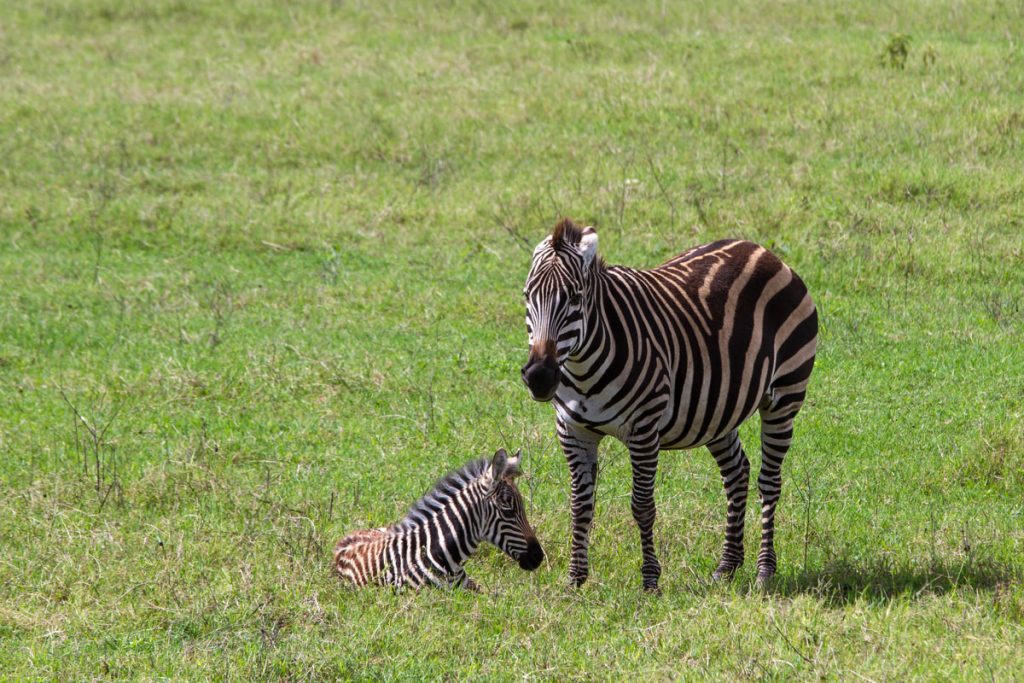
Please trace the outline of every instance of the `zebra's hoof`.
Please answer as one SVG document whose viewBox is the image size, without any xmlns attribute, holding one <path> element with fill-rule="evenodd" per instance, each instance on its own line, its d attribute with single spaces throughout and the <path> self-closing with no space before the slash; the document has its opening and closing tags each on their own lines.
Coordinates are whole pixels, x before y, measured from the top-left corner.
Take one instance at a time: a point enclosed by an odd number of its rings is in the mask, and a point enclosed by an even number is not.
<svg viewBox="0 0 1024 683">
<path fill-rule="evenodd" d="M 774 576 L 774 571 L 765 571 L 763 570 L 758 572 L 756 583 L 757 588 L 762 590 L 768 588 L 772 583 Z"/>
<path fill-rule="evenodd" d="M 661 588 L 655 583 L 644 583 L 642 591 L 646 594 L 657 596 L 661 596 L 662 592 Z"/>
<path fill-rule="evenodd" d="M 713 573 L 711 577 L 712 582 L 724 582 L 733 579 L 738 568 L 737 566 L 722 566 L 720 565 Z"/>
<path fill-rule="evenodd" d="M 588 579 L 588 575 L 577 576 L 569 575 L 568 586 L 571 589 L 577 589 L 581 587 Z"/>
</svg>

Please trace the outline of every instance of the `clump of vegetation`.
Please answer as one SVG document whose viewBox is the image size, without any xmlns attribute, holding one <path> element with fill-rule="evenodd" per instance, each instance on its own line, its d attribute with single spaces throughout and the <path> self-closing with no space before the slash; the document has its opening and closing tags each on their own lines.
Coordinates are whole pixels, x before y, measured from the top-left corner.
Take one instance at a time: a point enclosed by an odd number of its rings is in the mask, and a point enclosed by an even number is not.
<svg viewBox="0 0 1024 683">
<path fill-rule="evenodd" d="M 1024 430 L 1021 426 L 1008 424 L 986 429 L 972 449 L 966 453 L 957 470 L 958 480 L 991 490 L 1000 489 L 1008 491 L 1020 491 L 1024 485 Z"/>
<path fill-rule="evenodd" d="M 923 68 L 927 69 L 935 65 L 938 57 L 937 51 L 934 46 L 929 44 L 925 46 L 921 53 L 921 59 Z"/>
<path fill-rule="evenodd" d="M 879 62 L 885 67 L 902 70 L 905 68 L 907 60 L 909 56 L 911 39 L 911 35 L 900 33 L 895 33 L 890 35 L 884 48 L 879 56 Z"/>
</svg>

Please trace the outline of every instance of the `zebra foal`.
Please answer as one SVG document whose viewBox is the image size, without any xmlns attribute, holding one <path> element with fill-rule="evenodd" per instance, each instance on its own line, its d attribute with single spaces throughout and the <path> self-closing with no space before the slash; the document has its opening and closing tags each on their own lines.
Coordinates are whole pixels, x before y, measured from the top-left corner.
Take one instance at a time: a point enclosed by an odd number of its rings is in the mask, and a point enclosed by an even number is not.
<svg viewBox="0 0 1024 683">
<path fill-rule="evenodd" d="M 737 427 L 757 410 L 761 417 L 762 463 L 757 481 L 761 502 L 762 537 L 757 562 L 758 582 L 766 581 L 775 573 L 774 516 L 781 488 L 781 465 L 792 440 L 793 420 L 803 403 L 815 358 L 818 314 L 806 287 L 797 275 L 770 251 L 748 241 L 723 240 L 690 249 L 650 271 L 607 265 L 597 254 L 598 238 L 593 228 L 580 229 L 566 218 L 536 247 L 524 290 L 530 351 L 521 375 L 534 400 L 554 402 L 557 435 L 568 462 L 571 480 L 572 541 L 569 574 L 572 583 L 581 585 L 588 576 L 588 538 L 594 511 L 598 444 L 605 435 L 615 436 L 629 448 L 632 470 L 631 509 L 641 534 L 643 588 L 657 591 L 660 569 L 652 538 L 655 518 L 654 485 L 660 451 L 707 446 L 718 464 L 728 503 L 723 553 L 713 578 L 730 577 L 744 563 L 743 533 L 750 467 L 738 437 Z"/>
<path fill-rule="evenodd" d="M 340 541 L 334 549 L 334 568 L 343 578 L 356 586 L 371 584 L 418 588 L 427 585 L 479 589 L 467 576 L 463 565 L 484 540 L 492 543 L 518 562 L 521 568 L 533 571 L 543 560 L 543 551 L 532 528 L 527 521 L 522 497 L 513 479 L 520 475 L 520 451 L 510 458 L 504 449 L 499 449 L 491 459 L 484 458 L 472 461 L 449 474 L 413 506 L 403 520 L 390 527 L 354 532 Z"/>
</svg>

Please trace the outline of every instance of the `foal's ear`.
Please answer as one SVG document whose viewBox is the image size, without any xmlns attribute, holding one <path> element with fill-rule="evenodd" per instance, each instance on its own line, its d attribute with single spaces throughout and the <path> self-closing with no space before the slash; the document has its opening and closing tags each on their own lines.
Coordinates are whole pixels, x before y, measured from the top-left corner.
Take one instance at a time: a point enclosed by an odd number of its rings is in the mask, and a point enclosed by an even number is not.
<svg viewBox="0 0 1024 683">
<path fill-rule="evenodd" d="M 492 483 L 497 483 L 503 476 L 507 466 L 508 460 L 508 455 L 504 448 L 500 448 L 495 453 L 491 461 L 490 472 Z"/>
<path fill-rule="evenodd" d="M 584 267 L 589 267 L 594 261 L 597 256 L 598 244 L 598 238 L 596 230 L 592 227 L 586 227 L 583 231 L 579 244 L 580 253 L 583 259 Z"/>
<path fill-rule="evenodd" d="M 517 449 L 514 455 L 507 459 L 505 468 L 504 477 L 509 478 L 514 478 L 519 476 L 523 473 L 520 466 L 521 456 L 521 449 Z"/>
</svg>

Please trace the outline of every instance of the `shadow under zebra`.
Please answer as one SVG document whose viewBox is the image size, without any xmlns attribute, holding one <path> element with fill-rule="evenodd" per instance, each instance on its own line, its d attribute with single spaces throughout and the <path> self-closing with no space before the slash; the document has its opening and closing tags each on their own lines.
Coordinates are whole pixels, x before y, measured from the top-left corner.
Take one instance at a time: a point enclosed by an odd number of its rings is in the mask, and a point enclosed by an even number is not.
<svg viewBox="0 0 1024 683">
<path fill-rule="evenodd" d="M 1024 618 L 1024 592 L 1019 588 L 1024 574 L 1024 565 L 993 559 L 957 559 L 929 558 L 918 562 L 894 562 L 881 559 L 856 562 L 843 560 L 832 561 L 822 567 L 778 575 L 765 592 L 782 597 L 805 595 L 816 596 L 829 606 L 838 607 L 857 602 L 875 604 L 906 598 L 914 600 L 961 591 L 982 591 L 992 593 L 993 599 Z"/>
</svg>

